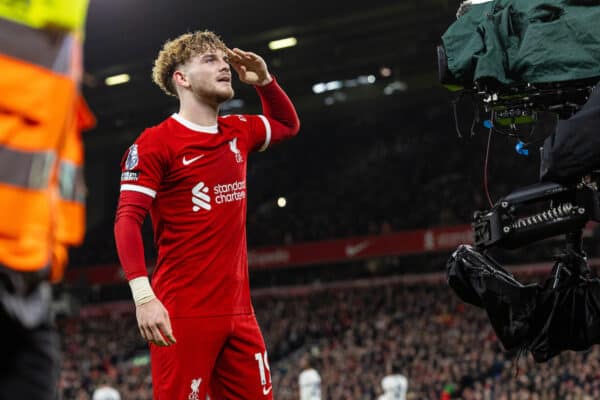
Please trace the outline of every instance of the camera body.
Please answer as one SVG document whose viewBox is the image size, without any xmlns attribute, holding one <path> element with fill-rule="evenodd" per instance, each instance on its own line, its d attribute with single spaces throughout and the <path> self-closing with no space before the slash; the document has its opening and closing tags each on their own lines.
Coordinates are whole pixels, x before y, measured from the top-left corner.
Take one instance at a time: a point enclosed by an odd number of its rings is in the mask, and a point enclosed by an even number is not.
<svg viewBox="0 0 600 400">
<path fill-rule="evenodd" d="M 494 246 L 509 249 L 518 248 L 533 242 L 566 233 L 582 230 L 589 220 L 600 221 L 600 203 L 596 183 L 582 183 L 572 186 L 566 186 L 551 182 L 544 182 L 520 189 L 502 198 L 489 210 L 475 212 L 473 221 L 474 241 L 476 247 L 482 249 Z"/>
</svg>

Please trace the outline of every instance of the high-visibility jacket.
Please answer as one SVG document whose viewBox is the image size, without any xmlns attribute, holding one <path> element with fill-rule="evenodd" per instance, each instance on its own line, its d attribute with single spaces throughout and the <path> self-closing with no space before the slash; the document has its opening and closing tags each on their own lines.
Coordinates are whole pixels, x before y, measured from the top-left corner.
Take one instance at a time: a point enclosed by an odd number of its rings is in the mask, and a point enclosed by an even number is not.
<svg viewBox="0 0 600 400">
<path fill-rule="evenodd" d="M 41 29 L 50 28 L 73 32 L 81 32 L 85 23 L 85 19 L 88 5 L 88 0 L 15 0 L 7 1 L 0 1 L 0 18 L 7 19 L 27 26 L 32 28 Z"/>
<path fill-rule="evenodd" d="M 85 185 L 83 179 L 83 150 L 80 132 L 94 124 L 94 119 L 78 90 L 78 80 L 81 74 L 81 35 L 85 14 L 81 12 L 81 4 L 87 9 L 87 0 L 30 0 L 26 1 L 0 2 L 0 112 L 0 265 L 19 271 L 38 271 L 49 268 L 51 280 L 58 281 L 62 277 L 67 258 L 67 246 L 81 244 L 85 228 Z M 71 15 L 65 4 L 73 6 Z"/>
</svg>

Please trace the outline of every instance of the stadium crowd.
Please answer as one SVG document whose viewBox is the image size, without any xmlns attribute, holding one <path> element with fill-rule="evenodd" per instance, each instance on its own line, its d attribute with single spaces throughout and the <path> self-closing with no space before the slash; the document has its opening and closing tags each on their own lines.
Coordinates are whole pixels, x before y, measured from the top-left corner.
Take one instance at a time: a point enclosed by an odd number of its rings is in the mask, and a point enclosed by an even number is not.
<svg viewBox="0 0 600 400">
<path fill-rule="evenodd" d="M 62 318 L 58 320 L 61 336 L 63 352 L 63 365 L 60 383 L 61 399 L 83 400 L 90 399 L 94 389 L 101 385 L 108 385 L 118 389 L 122 399 L 152 399 L 151 379 L 147 346 L 141 340 L 133 313 L 112 313 L 97 317 L 77 318 Z"/>
<path fill-rule="evenodd" d="M 268 345 L 275 399 L 298 399 L 298 375 L 305 366 L 310 365 L 321 373 L 323 399 L 374 399 L 381 394 L 380 380 L 389 373 L 402 373 L 409 381 L 408 399 L 431 399 L 452 398 L 468 400 L 548 400 L 557 399 L 588 400 L 600 398 L 600 351 L 597 346 L 584 353 L 566 352 L 544 364 L 536 364 L 527 354 L 518 358 L 502 351 L 483 311 L 461 303 L 446 285 L 441 284 L 391 284 L 380 286 L 312 291 L 296 296 L 260 296 L 254 299 L 255 308 Z M 61 382 L 63 399 L 87 400 L 96 386 L 107 383 L 117 388 L 124 399 L 152 399 L 151 382 L 146 345 L 140 339 L 133 314 L 108 314 L 91 318 L 64 318 L 59 321 L 64 349 L 64 365 Z"/>
</svg>

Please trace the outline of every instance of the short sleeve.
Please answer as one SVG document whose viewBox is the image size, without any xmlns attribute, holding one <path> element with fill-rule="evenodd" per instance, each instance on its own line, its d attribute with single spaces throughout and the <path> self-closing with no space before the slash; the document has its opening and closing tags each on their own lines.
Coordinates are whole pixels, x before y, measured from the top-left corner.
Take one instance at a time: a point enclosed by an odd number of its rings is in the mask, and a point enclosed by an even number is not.
<svg viewBox="0 0 600 400">
<path fill-rule="evenodd" d="M 152 135 L 150 131 L 145 131 L 129 148 L 123 157 L 121 164 L 121 191 L 134 191 L 142 193 L 154 198 L 160 186 L 168 160 L 166 147 Z"/>
</svg>

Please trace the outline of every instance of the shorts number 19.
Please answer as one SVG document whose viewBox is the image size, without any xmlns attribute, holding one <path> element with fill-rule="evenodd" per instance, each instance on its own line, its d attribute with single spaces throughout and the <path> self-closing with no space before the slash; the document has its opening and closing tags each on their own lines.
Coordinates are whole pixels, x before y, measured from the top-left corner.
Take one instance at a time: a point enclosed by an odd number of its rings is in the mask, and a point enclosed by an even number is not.
<svg viewBox="0 0 600 400">
<path fill-rule="evenodd" d="M 255 353 L 255 358 L 258 364 L 259 372 L 260 373 L 261 385 L 263 386 L 267 384 L 267 381 L 265 369 L 265 367 L 269 374 L 269 385 L 271 382 L 270 369 L 268 361 L 267 352 L 268 351 L 265 351 L 264 356 L 260 353 Z"/>
</svg>

